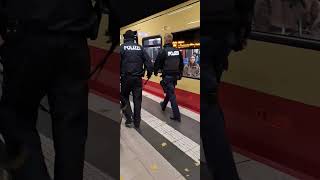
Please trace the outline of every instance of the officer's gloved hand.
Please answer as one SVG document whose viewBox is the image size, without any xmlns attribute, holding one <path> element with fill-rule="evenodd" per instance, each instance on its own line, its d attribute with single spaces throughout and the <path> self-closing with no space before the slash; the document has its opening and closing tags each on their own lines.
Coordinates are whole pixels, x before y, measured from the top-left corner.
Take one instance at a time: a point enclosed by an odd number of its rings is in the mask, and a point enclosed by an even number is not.
<svg viewBox="0 0 320 180">
<path fill-rule="evenodd" d="M 147 74 L 147 78 L 150 79 L 152 75 L 152 72 L 148 72 Z"/>
</svg>

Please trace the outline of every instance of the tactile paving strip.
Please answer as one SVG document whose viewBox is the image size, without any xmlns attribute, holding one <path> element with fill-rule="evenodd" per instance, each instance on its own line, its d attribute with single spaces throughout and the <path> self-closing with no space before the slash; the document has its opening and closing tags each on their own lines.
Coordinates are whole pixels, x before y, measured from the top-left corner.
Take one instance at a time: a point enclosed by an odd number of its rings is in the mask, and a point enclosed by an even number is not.
<svg viewBox="0 0 320 180">
<path fill-rule="evenodd" d="M 183 107 L 179 106 L 180 113 L 185 115 L 191 118 L 192 119 L 197 121 L 200 122 L 200 115 L 199 113 L 195 113 Z M 156 102 L 159 103 L 162 101 L 163 101 L 163 99 L 152 94 L 145 91 L 143 91 L 143 96 L 147 97 L 147 98 L 151 99 Z M 167 108 L 171 108 L 171 104 L 169 103 L 167 106 Z"/>
<path fill-rule="evenodd" d="M 159 119 L 144 109 L 142 107 L 141 112 L 141 119 L 163 136 L 169 141 L 179 148 L 182 151 L 191 158 L 197 163 L 200 163 L 200 145 L 195 142 L 178 131 L 173 128 L 169 125 Z M 133 108 L 133 104 L 131 101 L 131 105 Z"/>
</svg>

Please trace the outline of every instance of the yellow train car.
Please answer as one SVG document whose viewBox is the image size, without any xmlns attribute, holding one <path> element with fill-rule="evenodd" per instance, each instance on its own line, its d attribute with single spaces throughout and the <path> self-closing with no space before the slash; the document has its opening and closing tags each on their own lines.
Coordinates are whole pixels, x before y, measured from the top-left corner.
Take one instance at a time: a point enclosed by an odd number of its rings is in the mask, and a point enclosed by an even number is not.
<svg viewBox="0 0 320 180">
<path fill-rule="evenodd" d="M 237 151 L 248 156 L 294 176 L 300 179 L 311 180 L 320 178 L 320 157 L 318 153 L 320 149 L 319 139 L 320 135 L 319 131 L 320 123 L 320 88 L 319 81 L 320 73 L 319 69 L 320 65 L 320 41 L 301 37 L 295 37 L 284 34 L 253 32 L 248 48 L 244 51 L 239 53 L 233 53 L 230 58 L 230 68 L 224 75 L 220 97 L 222 106 L 225 112 L 225 118 L 227 122 L 227 128 L 233 145 Z"/>
<path fill-rule="evenodd" d="M 153 15 L 121 28 L 120 30 L 121 42 L 123 42 L 123 34 L 128 30 L 137 31 L 138 37 L 138 43 L 142 45 L 147 49 L 151 58 L 155 60 L 156 56 L 151 52 L 154 52 L 162 46 L 164 42 L 162 37 L 167 33 L 173 33 L 175 39 L 174 45 L 179 48 L 187 54 L 198 53 L 200 62 L 200 0 L 190 0 L 171 8 Z M 178 82 L 176 94 L 177 94 L 177 99 L 179 104 L 197 112 L 200 112 L 200 82 L 199 78 L 195 78 L 183 77 L 181 81 Z M 144 88 L 144 90 L 159 96 L 164 96 L 160 85 L 160 77 L 153 76 Z M 190 35 L 197 38 L 184 40 L 184 34 Z M 150 42 L 153 43 L 156 41 L 158 42 L 157 47 L 153 46 L 148 46 Z"/>
</svg>

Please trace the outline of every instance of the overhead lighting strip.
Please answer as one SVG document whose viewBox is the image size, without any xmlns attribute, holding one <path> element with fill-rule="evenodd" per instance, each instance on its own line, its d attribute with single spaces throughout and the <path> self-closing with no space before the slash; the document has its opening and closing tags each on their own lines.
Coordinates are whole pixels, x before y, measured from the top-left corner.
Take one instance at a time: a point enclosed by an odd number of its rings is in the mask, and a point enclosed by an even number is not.
<svg viewBox="0 0 320 180">
<path fill-rule="evenodd" d="M 193 7 L 192 5 L 190 6 L 180 9 L 168 14 L 169 16 L 174 14 L 182 12 L 189 9 Z"/>
</svg>

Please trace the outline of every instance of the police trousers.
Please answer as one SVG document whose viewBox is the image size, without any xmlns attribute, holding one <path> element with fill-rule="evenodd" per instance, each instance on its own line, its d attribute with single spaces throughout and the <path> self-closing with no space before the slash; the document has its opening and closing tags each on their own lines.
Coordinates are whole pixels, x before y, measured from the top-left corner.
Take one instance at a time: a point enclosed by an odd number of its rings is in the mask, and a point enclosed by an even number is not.
<svg viewBox="0 0 320 180">
<path fill-rule="evenodd" d="M 170 100 L 172 110 L 173 112 L 173 117 L 176 118 L 180 119 L 181 117 L 178 105 L 176 99 L 175 91 L 175 87 L 177 84 L 177 78 L 176 76 L 172 76 L 166 75 L 165 77 L 164 75 L 162 82 L 161 82 L 163 90 L 166 94 L 166 95 L 163 102 L 162 106 L 163 110 L 167 105 Z"/>
<path fill-rule="evenodd" d="M 54 177 L 55 180 L 82 180 L 88 124 L 88 77 L 90 69 L 90 58 L 86 37 L 60 34 L 38 33 L 26 32 L 16 38 L 8 39 L 4 48 L 4 82 L 0 110 L 2 133 L 6 142 L 6 146 L 11 156 L 15 156 L 19 148 L 23 147 L 27 153 L 27 157 L 23 167 L 11 172 L 13 180 L 50 180 L 42 151 L 39 133 L 36 128 L 37 124 L 38 109 L 40 101 L 47 94 L 50 107 L 50 111 L 52 122 L 52 133 L 53 137 L 55 154 Z"/>
<path fill-rule="evenodd" d="M 226 39 L 222 38 L 218 40 L 211 37 L 201 37 L 201 48 L 202 52 L 201 69 L 201 136 L 207 164 L 213 176 L 214 180 L 237 180 L 239 179 L 232 153 L 228 140 L 225 133 L 225 129 L 224 116 L 218 102 L 218 88 L 224 65 L 223 65 L 227 60 L 230 50 Z"/>
<path fill-rule="evenodd" d="M 123 101 L 127 103 L 126 109 L 124 110 L 124 114 L 126 118 L 127 122 L 131 122 L 133 116 L 133 121 L 136 123 L 140 123 L 141 119 L 141 113 L 142 93 L 142 78 L 139 76 L 133 76 L 127 75 L 129 76 L 122 76 L 121 79 L 121 94 Z M 130 93 L 132 93 L 133 97 L 134 109 L 134 113 L 132 113 L 132 111 L 129 98 L 130 97 Z"/>
</svg>

